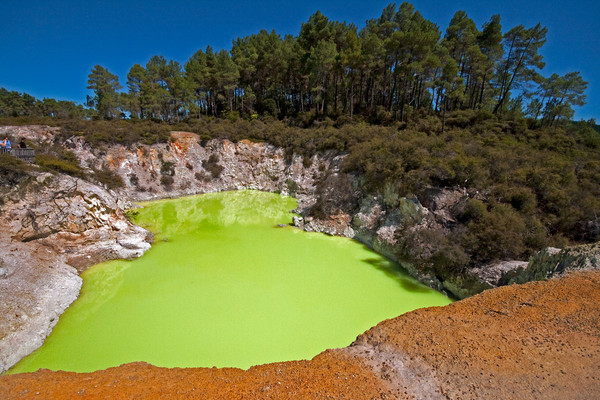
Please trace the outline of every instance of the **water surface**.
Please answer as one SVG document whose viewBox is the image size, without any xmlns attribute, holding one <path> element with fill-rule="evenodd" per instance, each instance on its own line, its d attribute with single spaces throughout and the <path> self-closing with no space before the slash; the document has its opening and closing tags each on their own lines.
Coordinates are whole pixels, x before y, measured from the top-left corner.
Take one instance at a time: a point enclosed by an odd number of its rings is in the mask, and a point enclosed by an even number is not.
<svg viewBox="0 0 600 400">
<path fill-rule="evenodd" d="M 289 227 L 279 228 L 277 224 L 290 224 L 293 215 L 288 212 L 296 206 L 294 199 L 269 193 L 248 191 L 209 194 L 173 200 L 146 203 L 134 220 L 156 233 L 156 242 L 144 256 L 134 261 L 115 261 L 97 265 L 85 272 L 81 296 L 64 314 L 43 347 L 14 367 L 10 373 L 34 371 L 40 368 L 83 372 L 92 371 L 135 361 L 145 361 L 158 366 L 175 367 L 223 366 L 247 368 L 252 365 L 278 361 L 311 358 L 326 348 L 346 347 L 361 333 L 383 320 L 417 308 L 451 303 L 448 298 L 420 284 L 400 271 L 397 265 L 352 240 L 305 232 Z"/>
</svg>

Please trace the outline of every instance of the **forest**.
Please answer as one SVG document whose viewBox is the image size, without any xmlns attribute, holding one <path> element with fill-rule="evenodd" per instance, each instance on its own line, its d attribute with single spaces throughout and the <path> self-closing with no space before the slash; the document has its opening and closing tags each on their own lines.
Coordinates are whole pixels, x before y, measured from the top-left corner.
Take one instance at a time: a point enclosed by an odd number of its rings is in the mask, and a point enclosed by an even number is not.
<svg viewBox="0 0 600 400">
<path fill-rule="evenodd" d="M 379 18 L 368 20 L 360 31 L 355 25 L 331 20 L 318 11 L 303 24 L 297 36 L 284 36 L 263 30 L 256 34 L 235 39 L 230 50 L 215 51 L 210 47 L 195 52 L 184 65 L 156 54 L 144 65 L 134 64 L 129 71 L 123 88 L 120 78 L 101 65 L 94 66 L 88 76 L 88 88 L 92 93 L 84 104 L 90 109 L 46 99 L 37 102 L 29 96 L 7 91 L 0 92 L 0 109 L 5 115 L 84 116 L 105 119 L 133 118 L 176 122 L 205 116 L 254 118 L 266 115 L 307 125 L 316 119 L 327 118 L 385 124 L 391 121 L 404 121 L 413 113 L 444 115 L 449 111 L 469 109 L 489 111 L 497 115 L 516 113 L 526 115 L 540 125 L 550 125 L 573 117 L 573 106 L 584 105 L 586 84 L 578 72 L 545 77 L 541 74 L 544 64 L 540 50 L 546 39 L 547 29 L 539 24 L 532 27 L 520 25 L 503 32 L 500 15 L 494 15 L 479 29 L 465 11 L 457 11 L 444 32 L 437 25 L 426 19 L 407 1 L 398 6 L 389 4 Z"/>
</svg>

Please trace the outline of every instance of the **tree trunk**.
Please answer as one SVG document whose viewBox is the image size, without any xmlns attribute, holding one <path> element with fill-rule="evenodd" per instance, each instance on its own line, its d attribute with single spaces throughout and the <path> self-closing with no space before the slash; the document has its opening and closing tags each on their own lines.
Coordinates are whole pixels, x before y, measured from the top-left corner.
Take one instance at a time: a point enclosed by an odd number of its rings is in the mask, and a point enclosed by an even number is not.
<svg viewBox="0 0 600 400">
<path fill-rule="evenodd" d="M 446 106 L 447 100 L 444 95 L 443 101 L 443 105 L 442 122 L 442 129 L 441 133 L 443 134 L 445 132 L 445 128 L 446 110 Z"/>
</svg>

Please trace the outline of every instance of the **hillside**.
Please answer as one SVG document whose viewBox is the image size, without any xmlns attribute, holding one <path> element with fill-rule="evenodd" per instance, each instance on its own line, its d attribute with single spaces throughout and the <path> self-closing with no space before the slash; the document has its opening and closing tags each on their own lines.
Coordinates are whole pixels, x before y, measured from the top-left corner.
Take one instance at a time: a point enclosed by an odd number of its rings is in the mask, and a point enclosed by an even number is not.
<svg viewBox="0 0 600 400">
<path fill-rule="evenodd" d="M 64 172 L 103 184 L 132 199 L 148 199 L 247 187 L 289 193 L 299 198 L 304 228 L 354 237 L 393 259 L 403 262 L 413 275 L 440 289 L 444 287 L 460 297 L 466 295 L 453 287 L 466 285 L 471 276 L 504 263 L 499 269 L 522 266 L 505 262 L 525 261 L 545 247 L 560 248 L 600 241 L 600 136 L 589 123 L 569 124 L 548 128 L 528 127 L 526 120 L 498 118 L 482 111 L 458 111 L 448 114 L 445 132 L 440 131 L 441 120 L 430 116 L 384 126 L 357 124 L 336 125 L 325 121 L 315 128 L 300 128 L 274 120 L 233 120 L 207 119 L 174 125 L 141 121 L 63 121 L 59 130 L 41 141 L 32 136 L 31 144 L 38 147 L 38 164 L 47 170 Z M 257 141 L 271 144 L 254 156 Z M 490 286 L 476 284 L 466 293 L 474 293 Z M 270 170 L 269 157 L 275 157 L 279 167 Z M 233 147 L 222 147 L 221 140 L 232 141 Z M 191 132 L 187 134 L 171 134 L 170 130 Z M 241 161 L 237 156 L 240 151 L 247 153 Z M 13 137 L 20 135 L 15 127 Z M 303 204 L 303 195 L 310 199 Z"/>
</svg>

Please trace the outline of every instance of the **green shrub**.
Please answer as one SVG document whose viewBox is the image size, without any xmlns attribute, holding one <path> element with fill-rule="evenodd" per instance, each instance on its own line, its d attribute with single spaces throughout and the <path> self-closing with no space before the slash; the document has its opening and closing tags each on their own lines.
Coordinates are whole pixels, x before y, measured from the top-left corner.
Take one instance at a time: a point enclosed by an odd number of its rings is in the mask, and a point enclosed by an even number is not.
<svg viewBox="0 0 600 400">
<path fill-rule="evenodd" d="M 24 178 L 30 174 L 27 173 L 31 170 L 31 166 L 25 162 L 14 157 L 8 154 L 0 154 L 0 184 L 4 185 L 7 184 L 12 186 L 18 184 Z"/>
<path fill-rule="evenodd" d="M 519 188 L 513 189 L 510 195 L 510 204 L 518 211 L 526 214 L 530 214 L 534 212 L 537 207 L 537 202 L 535 194 L 528 188 L 523 187 Z"/>
<path fill-rule="evenodd" d="M 461 220 L 464 222 L 475 221 L 480 221 L 487 212 L 487 208 L 485 204 L 481 200 L 475 199 L 468 199 L 466 203 L 464 211 L 461 216 Z"/>
<path fill-rule="evenodd" d="M 131 145 L 135 143 L 141 143 L 149 145 L 156 143 L 166 143 L 170 136 L 170 128 L 167 124 L 154 122 L 146 120 L 114 120 L 110 121 L 102 120 L 68 120 L 63 125 L 63 133 L 68 136 L 72 135 L 83 136 L 85 140 L 95 146 L 102 144 L 111 144 L 116 143 L 126 145 Z"/>
<path fill-rule="evenodd" d="M 463 235 L 462 240 L 463 246 L 474 259 L 480 263 L 484 263 L 492 261 L 518 259 L 522 258 L 526 251 L 526 247 L 524 240 L 527 233 L 527 225 L 524 220 L 512 207 L 504 205 L 497 205 L 478 219 L 467 223 L 468 232 Z"/>
<path fill-rule="evenodd" d="M 103 184 L 110 189 L 116 189 L 120 188 L 124 186 L 124 182 L 122 178 L 116 173 L 105 166 L 100 169 L 93 169 L 93 173 L 94 173 L 93 177 L 98 181 Z"/>
<path fill-rule="evenodd" d="M 75 156 L 69 156 L 69 153 L 72 155 L 71 152 L 66 152 L 66 157 L 60 158 L 54 155 L 50 154 L 36 154 L 35 160 L 38 165 L 43 168 L 79 177 L 83 177 L 83 172 L 79 165 L 78 161 Z"/>
</svg>

